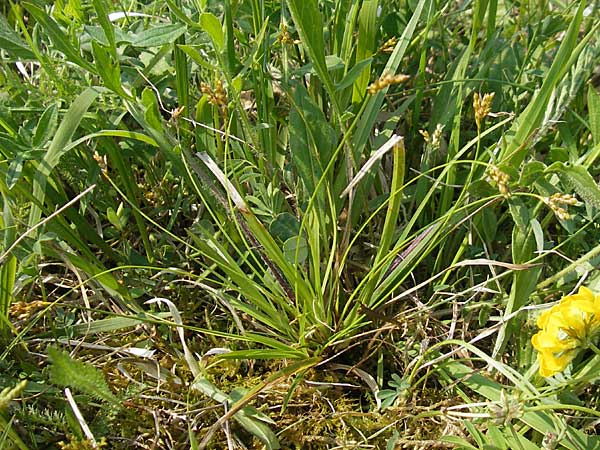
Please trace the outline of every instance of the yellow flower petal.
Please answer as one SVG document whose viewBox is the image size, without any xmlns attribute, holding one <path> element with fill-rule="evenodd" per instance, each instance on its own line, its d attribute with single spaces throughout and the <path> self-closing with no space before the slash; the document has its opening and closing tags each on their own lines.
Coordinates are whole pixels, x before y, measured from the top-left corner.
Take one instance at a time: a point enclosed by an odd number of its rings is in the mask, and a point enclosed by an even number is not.
<svg viewBox="0 0 600 450">
<path fill-rule="evenodd" d="M 595 299 L 595 297 L 592 291 L 586 287 L 582 286 L 579 289 L 578 294 L 573 295 L 576 296 L 584 298 L 593 302 Z"/>
<path fill-rule="evenodd" d="M 572 339 L 560 339 L 557 334 L 548 333 L 544 331 L 540 331 L 534 335 L 531 339 L 532 344 L 537 351 L 550 351 L 556 353 L 573 349 L 578 346 L 578 342 Z"/>
<path fill-rule="evenodd" d="M 545 311 L 539 316 L 537 320 L 537 324 L 538 328 L 545 328 L 552 314 L 556 309 L 559 305 L 556 305 L 551 308 Z"/>
<path fill-rule="evenodd" d="M 575 357 L 579 348 L 585 348 L 592 338 L 600 333 L 600 295 L 596 296 L 591 290 L 581 286 L 577 293 L 565 297 L 557 304 L 545 311 L 538 317 L 537 324 L 540 329 L 531 339 L 532 346 L 538 351 L 538 360 L 540 365 L 539 372 L 543 377 L 551 376 L 564 370 Z"/>
<path fill-rule="evenodd" d="M 558 358 L 551 352 L 538 352 L 538 360 L 540 365 L 539 372 L 542 377 L 549 377 L 564 370 L 575 356 L 576 352 L 572 351 L 561 354 Z"/>
</svg>

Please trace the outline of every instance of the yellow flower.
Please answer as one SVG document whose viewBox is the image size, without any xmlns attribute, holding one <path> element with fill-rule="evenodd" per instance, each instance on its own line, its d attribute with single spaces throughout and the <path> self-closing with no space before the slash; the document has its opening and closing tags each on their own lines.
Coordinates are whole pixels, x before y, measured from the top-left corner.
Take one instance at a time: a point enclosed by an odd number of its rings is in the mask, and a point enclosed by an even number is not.
<svg viewBox="0 0 600 450">
<path fill-rule="evenodd" d="M 577 293 L 563 298 L 559 303 L 541 314 L 536 322 L 540 331 L 533 336 L 531 340 L 534 347 L 538 351 L 539 371 L 540 375 L 548 377 L 564 370 L 575 357 L 579 349 L 588 347 L 590 342 L 600 332 L 600 295 L 594 296 L 593 292 L 587 288 L 581 287 Z"/>
</svg>

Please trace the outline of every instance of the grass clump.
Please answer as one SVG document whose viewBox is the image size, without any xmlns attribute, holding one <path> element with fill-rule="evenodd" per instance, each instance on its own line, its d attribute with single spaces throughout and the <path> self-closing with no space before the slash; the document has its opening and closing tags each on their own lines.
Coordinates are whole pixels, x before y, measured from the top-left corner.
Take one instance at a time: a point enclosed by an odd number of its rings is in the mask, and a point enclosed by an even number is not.
<svg viewBox="0 0 600 450">
<path fill-rule="evenodd" d="M 465 3 L 289 0 L 279 3 L 259 1 L 132 2 L 127 5 L 99 0 L 46 3 L 32 0 L 4 5 L 0 25 L 0 192 L 2 196 L 0 260 L 0 375 L 5 389 L 27 380 L 18 394 L 8 395 L 0 413 L 0 448 L 265 448 L 596 448 L 597 364 L 595 335 L 574 355 L 561 333 L 583 329 L 570 314 L 545 337 L 543 361 L 561 361 L 560 370 L 541 370 L 531 342 L 537 319 L 552 303 L 584 287 L 600 293 L 598 270 L 600 103 L 596 70 L 600 60 L 596 6 L 546 1 L 535 5 L 473 0 Z"/>
</svg>

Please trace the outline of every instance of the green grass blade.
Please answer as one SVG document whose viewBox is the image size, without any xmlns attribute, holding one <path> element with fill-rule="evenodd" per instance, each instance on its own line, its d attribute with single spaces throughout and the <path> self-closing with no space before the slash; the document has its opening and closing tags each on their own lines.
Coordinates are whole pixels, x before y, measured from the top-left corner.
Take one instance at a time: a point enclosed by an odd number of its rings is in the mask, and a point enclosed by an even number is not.
<svg viewBox="0 0 600 450">
<path fill-rule="evenodd" d="M 0 315 L 8 321 L 8 314 L 10 305 L 12 301 L 13 290 L 16 277 L 17 261 L 15 256 L 11 255 L 1 264 L 0 271 Z M 6 186 L 0 180 L 0 185 L 3 202 L 3 211 L 0 217 L 0 228 L 4 233 L 4 238 L 0 252 L 2 253 L 8 249 L 13 243 L 16 237 L 15 224 L 14 218 L 10 207 L 11 203 L 8 196 Z M 3 319 L 0 323 L 0 339 L 6 338 L 6 324 Z"/>
<path fill-rule="evenodd" d="M 301 39 L 302 43 L 310 57 L 316 72 L 323 84 L 330 98 L 335 112 L 339 115 L 341 114 L 340 108 L 338 103 L 334 84 L 328 71 L 326 61 L 325 46 L 323 34 L 323 19 L 320 12 L 317 0 L 287 0 L 287 4 Z"/>
<path fill-rule="evenodd" d="M 358 19 L 359 29 L 356 44 L 356 50 L 355 61 L 358 62 L 368 59 L 373 55 L 376 40 L 377 26 L 376 27 L 377 18 L 378 0 L 367 0 L 362 3 Z M 364 98 L 366 94 L 366 90 L 370 79 L 370 63 L 364 69 L 354 83 L 353 86 L 352 103 L 360 103 Z"/>
<path fill-rule="evenodd" d="M 600 95 L 596 91 L 593 85 L 589 85 L 588 90 L 587 100 L 588 104 L 589 118 L 590 129 L 593 139 L 595 145 L 600 145 Z"/>
<path fill-rule="evenodd" d="M 403 138 L 393 147 L 393 155 L 394 159 L 393 166 L 392 180 L 390 188 L 390 199 L 388 203 L 386 215 L 378 251 L 374 262 L 376 267 L 383 259 L 390 248 L 396 228 L 402 200 L 402 191 L 404 180 L 406 152 Z"/>
<path fill-rule="evenodd" d="M 96 73 L 94 66 L 84 59 L 77 48 L 71 43 L 69 37 L 52 18 L 50 15 L 36 5 L 30 2 L 23 2 L 22 4 L 43 28 L 50 38 L 57 49 L 70 61 L 78 65 L 92 74 Z"/>
<path fill-rule="evenodd" d="M 380 91 L 375 95 L 369 98 L 365 110 L 361 116 L 357 131 L 354 135 L 353 144 L 355 151 L 355 160 L 359 159 L 359 155 L 372 133 L 373 128 L 376 122 L 384 100 L 387 88 Z M 383 72 L 386 73 L 395 74 L 400 66 L 401 62 L 410 43 L 419 21 L 425 5 L 429 0 L 419 0 L 415 8 L 412 16 L 387 63 Z"/>
<path fill-rule="evenodd" d="M 64 117 L 43 159 L 39 165 L 33 183 L 33 195 L 39 204 L 43 204 L 45 197 L 45 187 L 52 171 L 57 164 L 64 153 L 64 149 L 68 144 L 79 125 L 85 113 L 99 94 L 98 90 L 92 88 L 88 88 L 76 98 Z M 34 203 L 30 211 L 28 225 L 31 227 L 37 224 L 41 217 L 41 207 Z"/>
<path fill-rule="evenodd" d="M 107 8 L 107 2 L 104 0 L 93 0 L 92 2 L 97 15 L 98 22 L 99 22 L 103 30 L 109 45 L 109 48 L 113 58 L 117 58 L 117 52 L 115 36 L 115 31 L 113 25 L 110 21 L 108 16 L 109 12 Z"/>
</svg>

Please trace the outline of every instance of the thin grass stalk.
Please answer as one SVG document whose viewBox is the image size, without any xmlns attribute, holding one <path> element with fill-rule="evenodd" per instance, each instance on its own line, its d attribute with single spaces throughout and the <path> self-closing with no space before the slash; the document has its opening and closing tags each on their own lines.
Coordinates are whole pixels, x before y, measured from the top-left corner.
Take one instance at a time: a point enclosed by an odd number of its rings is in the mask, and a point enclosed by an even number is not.
<svg viewBox="0 0 600 450">
<path fill-rule="evenodd" d="M 148 233 L 147 226 L 139 212 L 139 190 L 130 167 L 128 167 L 123 158 L 121 149 L 117 146 L 111 138 L 101 137 L 99 141 L 106 151 L 120 178 L 124 186 L 124 190 L 131 204 L 135 206 L 133 209 L 133 215 L 148 260 L 151 264 L 155 260 L 155 256 L 153 246 L 150 242 Z"/>
</svg>

